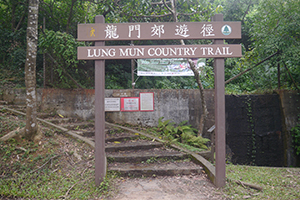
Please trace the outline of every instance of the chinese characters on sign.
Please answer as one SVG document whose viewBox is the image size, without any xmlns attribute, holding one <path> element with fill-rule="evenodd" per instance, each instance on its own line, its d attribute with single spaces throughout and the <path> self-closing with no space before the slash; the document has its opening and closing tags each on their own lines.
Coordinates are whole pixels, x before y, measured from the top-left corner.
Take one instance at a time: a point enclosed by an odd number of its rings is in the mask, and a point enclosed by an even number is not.
<svg viewBox="0 0 300 200">
<path fill-rule="evenodd" d="M 131 35 L 132 31 L 137 31 L 137 37 L 140 38 L 140 25 L 138 24 L 136 25 L 132 25 L 128 26 L 129 28 L 129 32 L 128 37 L 132 38 L 131 37 Z"/>
<path fill-rule="evenodd" d="M 157 35 L 160 39 L 162 33 L 163 35 L 164 33 L 164 25 L 159 25 L 158 27 L 155 23 L 153 27 L 150 28 L 152 29 L 151 33 L 153 33 L 151 36 Z"/>
<path fill-rule="evenodd" d="M 125 111 L 130 112 L 139 111 L 139 97 L 124 97 L 122 98 L 121 99 L 121 111 Z"/>
<path fill-rule="evenodd" d="M 208 37 L 215 36 L 213 26 L 212 24 L 205 24 L 202 26 L 202 30 L 201 33 L 204 37 Z"/>
<path fill-rule="evenodd" d="M 141 23 L 137 24 L 131 23 L 103 24 L 78 24 L 78 41 L 90 41 L 101 40 L 105 41 L 112 40 L 149 40 L 172 39 L 216 39 L 220 38 L 225 39 L 232 39 L 241 38 L 241 22 L 229 22 L 225 23 L 215 22 L 181 22 L 175 23 L 169 22 L 171 23 Z"/>
<path fill-rule="evenodd" d="M 117 35 L 117 26 L 111 25 L 107 25 L 105 30 L 106 34 L 106 37 L 105 38 L 115 39 L 119 38 L 119 35 Z"/>
<path fill-rule="evenodd" d="M 186 24 L 182 24 L 184 25 L 176 25 L 175 34 L 176 35 L 178 35 L 184 37 L 189 37 L 189 35 L 187 35 L 188 30 L 189 31 Z"/>
</svg>

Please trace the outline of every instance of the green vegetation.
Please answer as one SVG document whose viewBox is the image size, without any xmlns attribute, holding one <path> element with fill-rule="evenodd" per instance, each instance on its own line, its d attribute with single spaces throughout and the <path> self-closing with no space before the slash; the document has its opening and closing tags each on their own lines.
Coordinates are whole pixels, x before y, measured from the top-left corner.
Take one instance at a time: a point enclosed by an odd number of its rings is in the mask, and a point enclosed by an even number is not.
<svg viewBox="0 0 300 200">
<path fill-rule="evenodd" d="M 38 143 L 30 142 L 22 138 L 16 138 L 10 139 L 6 142 L 0 141 L 0 198 L 48 199 L 58 199 L 62 198 L 69 199 L 90 199 L 103 198 L 112 194 L 113 186 L 113 180 L 118 176 L 114 173 L 108 172 L 106 179 L 102 182 L 100 186 L 96 187 L 95 182 L 93 154 L 90 147 L 81 142 L 64 136 L 54 130 L 44 129 L 41 125 L 42 131 L 46 135 Z M 15 129 L 24 123 L 21 117 L 12 115 L 2 111 L 0 115 L 1 124 L 0 122 L 1 137 L 5 134 Z M 78 157 L 74 156 L 75 152 Z"/>
<path fill-rule="evenodd" d="M 298 124 L 298 125 L 292 128 L 291 131 L 292 139 L 294 148 L 297 155 L 300 156 L 300 124 Z"/>
<path fill-rule="evenodd" d="M 210 141 L 209 139 L 201 137 L 202 136 L 197 136 L 197 132 L 198 130 L 191 127 L 191 125 L 184 125 L 188 122 L 186 121 L 181 122 L 178 126 L 175 126 L 175 123 L 170 120 L 167 120 L 163 121 L 163 117 L 160 117 L 158 121 L 159 125 L 158 123 L 157 131 L 158 135 L 162 137 L 162 139 L 163 139 L 172 143 L 176 142 L 198 148 L 203 149 L 208 149 L 206 145 L 206 143 Z"/>
<path fill-rule="evenodd" d="M 217 13 L 222 13 L 225 21 L 241 21 L 242 27 L 242 40 L 226 40 L 225 43 L 241 43 L 243 50 L 243 58 L 225 58 L 225 79 L 227 80 L 248 69 L 248 72 L 226 84 L 226 92 L 237 94 L 271 91 L 278 88 L 283 89 L 299 89 L 300 79 L 299 60 L 300 30 L 298 25 L 300 20 L 299 0 L 280 0 L 276 1 L 270 0 L 221 0 L 205 1 L 193 0 L 189 1 L 177 0 L 175 2 L 179 21 L 183 22 L 188 21 L 210 21 L 211 16 Z M 102 1 L 74 0 L 70 1 L 42 0 L 40 4 L 39 23 L 39 48 L 37 58 L 37 87 L 42 87 L 44 82 L 43 53 L 46 53 L 46 62 L 45 81 L 46 87 L 61 88 L 94 88 L 94 66 L 92 61 L 77 62 L 76 47 L 80 45 L 94 45 L 90 42 L 82 43 L 76 42 L 77 32 L 77 23 L 93 23 L 95 15 L 103 14 L 107 23 L 140 22 L 167 22 L 172 21 L 173 17 L 165 5 L 156 1 L 125 0 L 121 1 Z M 28 2 L 21 2 L 13 0 L 8 0 L 0 2 L 0 35 L 0 85 L 7 87 L 24 87 L 24 69 L 26 49 L 26 37 Z M 198 87 L 193 77 L 138 77 L 134 75 L 136 89 L 194 89 Z M 131 60 L 108 60 L 106 64 L 106 89 L 126 89 L 131 88 Z M 205 89 L 210 89 L 214 87 L 213 65 L 213 59 L 206 59 L 206 64 L 200 72 L 201 81 Z M 179 41 L 134 41 L 134 45 L 156 45 L 179 44 Z M 211 44 L 212 40 L 185 40 L 186 44 Z M 107 45 L 128 45 L 128 41 L 107 42 Z M 45 32 L 44 27 L 43 18 L 45 18 Z M 170 0 L 166 3 L 170 7 Z M 269 12 L 271 9 L 277 12 Z"/>
<path fill-rule="evenodd" d="M 226 186 L 222 190 L 227 196 L 227 198 L 234 199 L 287 199 L 285 200 L 294 199 L 300 199 L 299 189 L 300 191 L 300 170 L 295 168 L 282 168 L 260 167 L 251 166 L 231 165 L 227 165 L 226 170 L 227 177 L 228 181 Z M 239 181 L 259 186 L 263 188 L 262 192 L 248 187 L 246 185 L 238 184 Z"/>
<path fill-rule="evenodd" d="M 25 123 L 24 121 L 20 121 L 20 119 L 24 119 L 24 117 L 22 116 L 13 116 L 6 113 L 4 109 L 0 109 L 0 119 L 1 123 L 0 128 L 0 137 L 4 136 L 6 134 L 11 131 L 18 129 L 16 128 L 21 128 L 25 127 Z"/>
<path fill-rule="evenodd" d="M 41 51 L 40 53 L 45 53 L 50 61 L 54 64 L 53 68 L 54 72 L 56 72 L 58 76 L 56 82 L 51 83 L 53 87 L 59 85 L 63 88 L 69 88 L 84 87 L 92 84 L 89 76 L 85 76 L 85 79 L 82 79 L 79 77 L 86 74 L 79 74 L 79 65 L 84 62 L 77 60 L 77 47 L 84 46 L 84 42 L 77 42 L 75 38 L 72 35 L 58 31 L 56 32 L 52 30 L 45 30 L 40 34 L 39 41 L 39 47 Z M 80 82 L 74 80 L 80 80 Z M 69 74 L 70 72 L 73 77 Z"/>
</svg>

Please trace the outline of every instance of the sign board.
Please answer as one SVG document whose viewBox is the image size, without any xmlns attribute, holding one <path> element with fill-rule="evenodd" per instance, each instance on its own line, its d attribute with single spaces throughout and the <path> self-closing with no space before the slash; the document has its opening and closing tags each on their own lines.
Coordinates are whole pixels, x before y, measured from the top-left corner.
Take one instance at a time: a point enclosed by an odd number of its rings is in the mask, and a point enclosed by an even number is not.
<svg viewBox="0 0 300 200">
<path fill-rule="evenodd" d="M 193 72 L 190 68 L 190 66 L 187 60 L 188 59 L 180 58 L 164 58 L 162 59 L 138 59 L 137 62 L 137 76 L 194 76 Z M 194 63 L 199 73 L 201 73 L 202 70 L 205 65 L 206 60 L 205 58 L 201 58 L 199 59 L 191 59 Z"/>
<path fill-rule="evenodd" d="M 127 91 L 117 90 L 113 90 L 113 92 L 112 96 L 115 97 L 128 97 L 132 96 L 131 93 L 131 91 Z"/>
<path fill-rule="evenodd" d="M 241 39 L 241 22 L 225 22 L 188 22 L 150 23 L 122 23 L 108 24 L 104 23 L 94 24 L 78 24 L 78 41 L 105 41 L 114 40 L 112 41 L 121 40 L 152 40 L 181 39 Z"/>
<path fill-rule="evenodd" d="M 120 111 L 120 98 L 105 98 L 105 111 Z"/>
<path fill-rule="evenodd" d="M 121 111 L 130 112 L 140 111 L 139 110 L 139 97 L 124 97 L 122 98 L 121 99 Z"/>
<path fill-rule="evenodd" d="M 213 22 L 191 22 L 169 23 L 134 23 L 112 24 L 105 24 L 105 20 L 103 16 L 95 16 L 95 24 L 78 24 L 78 41 L 95 41 L 95 47 L 78 47 L 78 60 L 95 60 L 95 156 L 95 176 L 96 184 L 99 185 L 106 175 L 105 140 L 105 117 L 104 106 L 105 74 L 105 59 L 132 59 L 155 58 L 216 58 L 214 62 L 215 76 L 215 121 L 216 127 L 215 134 L 216 154 L 215 177 L 214 182 L 217 187 L 221 187 L 225 185 L 226 181 L 225 170 L 225 119 L 224 58 L 231 57 L 242 57 L 241 45 L 225 45 L 223 39 L 241 39 L 241 22 L 224 22 L 222 14 L 217 14 L 212 19 Z M 145 46 L 104 46 L 104 41 L 129 40 L 166 40 L 169 39 L 214 39 L 214 45 L 191 45 Z M 139 97 L 123 97 L 121 100 L 121 111 L 139 111 Z M 148 94 L 142 94 L 143 110 L 151 109 L 151 102 L 147 100 Z"/>
<path fill-rule="evenodd" d="M 216 58 L 241 57 L 242 55 L 241 45 L 229 45 L 221 44 L 219 45 L 174 45 L 156 46 L 152 45 L 138 46 L 98 46 L 82 47 L 78 47 L 77 56 L 79 60 L 86 60 L 119 59 L 129 59 L 152 58 Z"/>
<path fill-rule="evenodd" d="M 140 93 L 140 111 L 154 111 L 154 93 L 152 92 L 142 92 L 144 93 Z"/>
</svg>

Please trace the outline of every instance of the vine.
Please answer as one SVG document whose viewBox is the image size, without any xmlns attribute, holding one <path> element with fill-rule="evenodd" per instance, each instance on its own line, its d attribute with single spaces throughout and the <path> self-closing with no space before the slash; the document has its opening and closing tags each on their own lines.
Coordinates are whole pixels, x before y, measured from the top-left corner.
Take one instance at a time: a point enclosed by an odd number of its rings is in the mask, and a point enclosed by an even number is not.
<svg viewBox="0 0 300 200">
<path fill-rule="evenodd" d="M 294 127 L 291 129 L 291 133 L 293 146 L 295 150 L 295 152 L 299 157 L 300 155 L 300 114 L 298 114 L 298 124 Z"/>
<path fill-rule="evenodd" d="M 247 106 L 247 109 L 248 113 L 247 113 L 249 124 L 250 122 L 251 136 L 252 142 L 251 153 L 249 153 L 251 157 L 251 162 L 254 164 L 256 160 L 256 141 L 255 126 L 254 122 L 253 113 L 252 102 L 250 97 L 248 97 L 246 102 L 245 102 Z"/>
</svg>

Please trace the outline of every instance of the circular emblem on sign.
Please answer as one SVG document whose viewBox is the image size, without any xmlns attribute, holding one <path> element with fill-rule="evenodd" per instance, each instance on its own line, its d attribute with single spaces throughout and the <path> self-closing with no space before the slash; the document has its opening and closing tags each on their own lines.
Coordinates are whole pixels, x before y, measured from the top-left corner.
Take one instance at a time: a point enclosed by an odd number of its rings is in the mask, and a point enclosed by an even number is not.
<svg viewBox="0 0 300 200">
<path fill-rule="evenodd" d="M 221 30 L 221 33 L 222 31 L 223 35 L 227 35 L 231 34 L 232 29 L 231 28 L 229 25 L 224 25 Z"/>
</svg>

